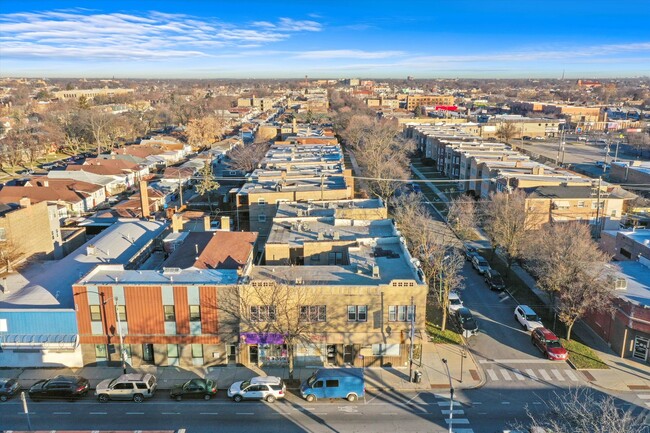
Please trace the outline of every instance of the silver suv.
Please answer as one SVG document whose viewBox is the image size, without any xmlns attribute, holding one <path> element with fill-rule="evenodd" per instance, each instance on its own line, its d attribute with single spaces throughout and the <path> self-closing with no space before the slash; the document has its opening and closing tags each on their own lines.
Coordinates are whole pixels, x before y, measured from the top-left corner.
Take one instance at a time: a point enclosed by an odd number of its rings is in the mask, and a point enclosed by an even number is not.
<svg viewBox="0 0 650 433">
<path fill-rule="evenodd" d="M 151 398 L 154 394 L 157 387 L 157 382 L 156 377 L 151 374 L 146 374 L 136 373 L 134 374 L 125 374 L 115 379 L 108 379 L 101 382 L 96 386 L 95 394 L 100 402 L 106 402 L 110 400 L 132 400 L 138 403 L 142 402 L 146 398 Z"/>
<path fill-rule="evenodd" d="M 227 393 L 228 397 L 232 398 L 235 402 L 239 402 L 245 399 L 253 399 L 264 400 L 272 404 L 277 398 L 284 398 L 286 390 L 286 386 L 281 378 L 277 377 L 269 376 L 267 377 L 255 377 L 249 380 L 232 384 Z"/>
</svg>

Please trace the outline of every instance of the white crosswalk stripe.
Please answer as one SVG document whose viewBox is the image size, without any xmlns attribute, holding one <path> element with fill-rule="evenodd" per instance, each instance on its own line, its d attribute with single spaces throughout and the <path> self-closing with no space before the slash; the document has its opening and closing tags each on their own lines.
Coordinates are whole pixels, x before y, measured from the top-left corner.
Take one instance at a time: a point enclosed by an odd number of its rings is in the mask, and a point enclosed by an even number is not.
<svg viewBox="0 0 650 433">
<path fill-rule="evenodd" d="M 514 369 L 513 372 L 516 378 L 521 381 L 521 380 L 525 380 L 526 378 L 525 376 L 521 374 L 521 373 L 518 369 Z"/>
<path fill-rule="evenodd" d="M 569 379 L 573 381 L 577 381 L 579 380 L 573 372 L 569 370 L 565 370 L 564 372 Z"/>
<path fill-rule="evenodd" d="M 504 378 L 507 381 L 511 381 L 512 379 L 507 370 L 503 369 L 500 369 L 501 374 Z"/>
<path fill-rule="evenodd" d="M 650 394 L 638 394 L 637 397 L 643 400 L 650 400 Z"/>
<path fill-rule="evenodd" d="M 546 381 L 550 381 L 552 380 L 550 376 L 546 370 L 539 370 L 540 374 L 543 378 Z"/>
<path fill-rule="evenodd" d="M 452 425 L 459 424 L 468 424 L 470 423 L 468 419 L 462 418 L 455 418 L 451 420 Z M 450 422 L 450 420 L 449 419 L 445 419 L 445 421 L 448 425 Z"/>
<path fill-rule="evenodd" d="M 454 431 L 456 433 L 474 433 L 473 429 L 469 428 L 455 428 Z"/>
<path fill-rule="evenodd" d="M 558 370 L 554 369 L 551 370 L 551 371 L 558 381 L 564 381 L 564 377 L 560 374 Z"/>
<path fill-rule="evenodd" d="M 492 381 L 498 381 L 499 379 L 497 375 L 492 369 L 487 369 L 489 370 L 486 370 L 488 375 Z"/>
<path fill-rule="evenodd" d="M 525 371 L 528 376 L 532 379 L 534 380 L 538 380 L 538 379 L 535 373 L 532 369 L 526 369 Z"/>
</svg>

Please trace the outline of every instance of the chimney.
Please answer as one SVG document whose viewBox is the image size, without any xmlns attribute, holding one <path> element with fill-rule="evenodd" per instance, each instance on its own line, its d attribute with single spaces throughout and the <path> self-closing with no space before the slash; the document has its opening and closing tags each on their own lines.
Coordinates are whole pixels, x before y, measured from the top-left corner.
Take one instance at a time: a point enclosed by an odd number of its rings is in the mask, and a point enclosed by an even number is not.
<svg viewBox="0 0 650 433">
<path fill-rule="evenodd" d="M 141 202 L 142 218 L 149 218 L 150 216 L 149 199 L 148 195 L 147 182 L 143 180 L 140 183 L 140 194 Z"/>
<path fill-rule="evenodd" d="M 519 160 L 515 162 L 515 168 L 519 168 L 523 167 L 523 162 L 520 160 Z"/>
<path fill-rule="evenodd" d="M 533 174 L 536 175 L 544 175 L 544 167 L 540 165 L 533 167 Z"/>
<path fill-rule="evenodd" d="M 171 218 L 172 220 L 172 231 L 173 233 L 177 233 L 182 230 L 184 225 L 182 215 L 178 214 L 174 213 Z"/>
<path fill-rule="evenodd" d="M 19 204 L 21 208 L 26 208 L 30 206 L 31 205 L 31 201 L 30 198 L 26 197 L 22 197 L 19 201 Z"/>
<path fill-rule="evenodd" d="M 229 231 L 231 230 L 230 223 L 230 217 L 226 216 L 222 216 L 221 219 L 221 230 L 225 231 Z"/>
<path fill-rule="evenodd" d="M 44 180 L 43 182 L 43 186 L 45 187 L 49 187 L 49 182 L 48 180 Z"/>
<path fill-rule="evenodd" d="M 206 231 L 210 231 L 211 226 L 210 217 L 208 216 L 204 216 L 203 219 L 203 231 L 208 232 Z"/>
</svg>

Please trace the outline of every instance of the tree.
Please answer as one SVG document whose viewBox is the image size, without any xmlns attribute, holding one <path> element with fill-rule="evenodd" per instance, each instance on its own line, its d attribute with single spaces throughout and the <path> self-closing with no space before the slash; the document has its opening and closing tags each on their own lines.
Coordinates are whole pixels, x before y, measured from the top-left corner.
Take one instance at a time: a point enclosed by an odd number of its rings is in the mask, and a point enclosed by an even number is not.
<svg viewBox="0 0 650 433">
<path fill-rule="evenodd" d="M 458 240 L 445 224 L 432 219 L 430 214 L 424 206 L 417 195 L 411 194 L 393 199 L 394 217 L 399 230 L 406 239 L 411 254 L 420 261 L 421 267 L 429 286 L 429 292 L 437 294 L 436 298 L 442 314 L 441 329 L 446 329 L 449 300 L 449 293 L 461 283 L 463 278 L 461 273 L 464 262 L 464 258 L 459 249 L 460 245 Z"/>
<path fill-rule="evenodd" d="M 251 144 L 241 144 L 236 146 L 228 152 L 228 156 L 231 161 L 230 165 L 233 169 L 240 170 L 248 173 L 253 171 L 266 154 L 270 147 L 268 143 L 255 143 Z"/>
<path fill-rule="evenodd" d="M 496 132 L 496 136 L 505 142 L 507 142 L 513 138 L 517 133 L 517 128 L 515 124 L 510 122 L 504 122 L 498 127 Z"/>
<path fill-rule="evenodd" d="M 590 310 L 605 309 L 611 305 L 611 298 L 614 285 L 611 277 L 612 267 L 607 268 L 608 257 L 598 249 L 598 245 L 592 240 L 588 226 L 580 223 L 564 223 L 560 224 L 548 224 L 535 234 L 535 243 L 531 242 L 526 250 L 529 266 L 537 277 L 537 285 L 550 295 L 552 300 L 551 309 L 557 303 L 558 317 L 567 327 L 567 339 L 570 339 L 573 325 Z"/>
<path fill-rule="evenodd" d="M 512 426 L 518 430 L 560 433 L 642 433 L 647 430 L 642 419 L 633 416 L 631 409 L 623 410 L 618 406 L 614 397 L 610 395 L 599 396 L 594 391 L 587 388 L 580 388 L 569 392 L 558 393 L 553 397 L 546 400 L 546 410 L 542 410 L 528 411 L 529 424 Z"/>
<path fill-rule="evenodd" d="M 196 186 L 197 192 L 201 195 L 207 197 L 211 214 L 213 211 L 212 203 L 211 199 L 212 195 L 221 185 L 214 179 L 212 168 L 212 164 L 210 160 L 206 160 L 204 165 L 200 171 L 200 178 L 199 182 Z"/>
<path fill-rule="evenodd" d="M 0 241 L 0 261 L 4 266 L 6 274 L 12 271 L 12 264 L 23 256 L 24 252 L 23 248 L 21 247 L 19 243 L 14 242 L 11 238 L 7 237 L 6 239 Z"/>
<path fill-rule="evenodd" d="M 447 220 L 452 228 L 460 237 L 465 239 L 469 237 L 475 229 L 478 218 L 478 211 L 475 200 L 467 196 L 463 196 L 451 200 L 448 209 Z"/>
<path fill-rule="evenodd" d="M 509 269 L 514 260 L 522 257 L 522 253 L 531 228 L 539 217 L 526 211 L 526 193 L 518 189 L 511 193 L 491 193 L 488 199 L 481 203 L 483 229 L 490 239 L 494 249 L 501 248 L 505 254 Z"/>
<path fill-rule="evenodd" d="M 92 111 L 87 114 L 85 119 L 92 137 L 93 141 L 97 147 L 97 155 L 99 155 L 107 148 L 112 145 L 111 139 L 112 137 L 112 129 L 114 122 L 113 115 L 98 111 Z"/>
<path fill-rule="evenodd" d="M 190 120 L 186 127 L 185 132 L 189 143 L 194 146 L 200 147 L 210 145 L 219 140 L 225 128 L 225 124 L 224 119 L 216 116 L 205 116 L 200 118 Z"/>
<path fill-rule="evenodd" d="M 423 107 L 418 105 L 415 109 L 414 112 L 415 117 L 418 118 L 422 117 L 426 117 L 426 109 Z"/>
<path fill-rule="evenodd" d="M 298 343 L 310 341 L 309 333 L 313 330 L 314 324 L 311 320 L 309 308 L 313 301 L 312 294 L 304 287 L 296 287 L 289 283 L 296 280 L 285 276 L 274 275 L 277 281 L 267 284 L 256 283 L 239 285 L 236 290 L 226 291 L 219 301 L 219 308 L 229 316 L 239 322 L 239 333 L 254 333 L 262 336 L 271 334 L 280 335 L 287 348 L 287 360 L 289 368 L 289 378 L 293 379 L 295 359 L 295 348 Z"/>
</svg>

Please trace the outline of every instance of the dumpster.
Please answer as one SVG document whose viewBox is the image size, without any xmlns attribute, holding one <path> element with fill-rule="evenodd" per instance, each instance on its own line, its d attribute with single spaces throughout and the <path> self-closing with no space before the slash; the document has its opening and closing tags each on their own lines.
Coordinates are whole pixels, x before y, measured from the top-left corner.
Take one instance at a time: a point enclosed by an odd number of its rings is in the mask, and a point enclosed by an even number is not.
<svg viewBox="0 0 650 433">
<path fill-rule="evenodd" d="M 422 379 L 422 372 L 418 370 L 416 370 L 414 371 L 413 382 L 416 383 L 421 383 Z"/>
</svg>

